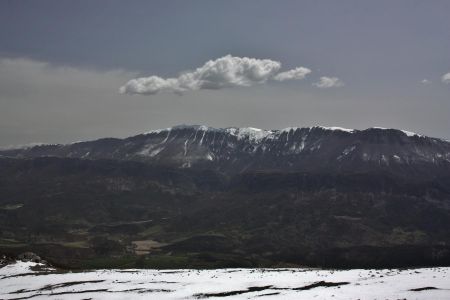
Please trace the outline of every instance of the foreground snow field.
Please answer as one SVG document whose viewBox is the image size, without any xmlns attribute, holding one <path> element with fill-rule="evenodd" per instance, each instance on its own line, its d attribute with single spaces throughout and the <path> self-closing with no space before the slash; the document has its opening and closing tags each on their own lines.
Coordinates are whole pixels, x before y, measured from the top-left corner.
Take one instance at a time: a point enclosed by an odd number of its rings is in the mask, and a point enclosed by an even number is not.
<svg viewBox="0 0 450 300">
<path fill-rule="evenodd" d="M 450 268 L 389 269 L 379 270 L 362 269 L 344 270 L 298 269 L 226 269 L 204 270 L 102 270 L 82 272 L 61 272 L 47 268 L 32 271 L 39 264 L 28 262 L 19 262 L 0 268 L 0 299 L 203 299 L 363 299 L 450 299 Z"/>
</svg>

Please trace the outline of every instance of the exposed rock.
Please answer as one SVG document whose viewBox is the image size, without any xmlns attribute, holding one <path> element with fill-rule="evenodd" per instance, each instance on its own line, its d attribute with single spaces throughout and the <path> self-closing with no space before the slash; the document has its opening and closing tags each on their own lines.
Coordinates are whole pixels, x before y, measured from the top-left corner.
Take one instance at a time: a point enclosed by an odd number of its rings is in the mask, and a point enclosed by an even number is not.
<svg viewBox="0 0 450 300">
<path fill-rule="evenodd" d="M 29 261 L 30 262 L 41 263 L 45 262 L 41 259 L 41 257 L 36 254 L 32 252 L 25 252 L 18 255 L 17 259 L 22 261 L 25 262 Z"/>
</svg>

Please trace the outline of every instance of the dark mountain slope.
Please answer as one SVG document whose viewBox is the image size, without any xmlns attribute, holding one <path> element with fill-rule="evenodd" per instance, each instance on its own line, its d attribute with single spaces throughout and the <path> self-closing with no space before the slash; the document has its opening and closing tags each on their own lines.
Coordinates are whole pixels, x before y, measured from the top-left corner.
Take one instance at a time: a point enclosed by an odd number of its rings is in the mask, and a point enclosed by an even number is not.
<svg viewBox="0 0 450 300">
<path fill-rule="evenodd" d="M 25 149 L 2 151 L 0 162 L 0 250 L 11 254 L 31 250 L 59 264 L 83 267 L 185 267 L 319 265 L 336 267 L 450 265 L 450 195 L 449 142 L 394 130 L 372 129 L 361 131 L 330 130 L 318 127 L 268 132 L 251 129 L 208 129 L 201 127 L 177 127 L 170 130 L 157 131 L 125 139 L 107 139 L 68 145 L 41 146 Z"/>
</svg>

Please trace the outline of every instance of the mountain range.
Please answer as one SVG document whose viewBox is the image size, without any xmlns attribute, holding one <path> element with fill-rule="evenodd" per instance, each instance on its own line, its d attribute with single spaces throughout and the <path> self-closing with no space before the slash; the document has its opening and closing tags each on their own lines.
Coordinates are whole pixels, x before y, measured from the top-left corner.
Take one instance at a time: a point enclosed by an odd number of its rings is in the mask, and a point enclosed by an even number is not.
<svg viewBox="0 0 450 300">
<path fill-rule="evenodd" d="M 95 160 L 99 159 L 130 160 L 181 168 L 197 167 L 235 173 L 240 173 L 250 170 L 309 171 L 333 170 L 338 171 L 353 171 L 382 169 L 405 170 L 448 168 L 450 160 L 450 143 L 444 140 L 432 138 L 401 130 L 378 128 L 371 128 L 364 130 L 355 130 L 333 127 L 288 128 L 281 130 L 263 130 L 255 128 L 234 128 L 218 129 L 200 125 L 188 126 L 183 125 L 165 129 L 151 131 L 147 133 L 123 139 L 106 138 L 87 142 L 80 142 L 64 145 L 42 145 L 0 152 L 1 156 L 20 158 L 52 157 L 78 158 Z"/>
<path fill-rule="evenodd" d="M 228 128 L 220 129 L 197 125 L 182 125 L 153 131 L 123 139 L 109 138 L 66 144 L 38 145 L 0 151 L 0 251 L 13 254 L 28 250 L 34 251 L 55 263 L 70 267 L 202 267 L 307 265 L 336 267 L 450 265 L 450 142 L 398 129 L 372 128 L 360 130 L 321 126 L 275 130 L 265 130 L 253 128 Z"/>
</svg>

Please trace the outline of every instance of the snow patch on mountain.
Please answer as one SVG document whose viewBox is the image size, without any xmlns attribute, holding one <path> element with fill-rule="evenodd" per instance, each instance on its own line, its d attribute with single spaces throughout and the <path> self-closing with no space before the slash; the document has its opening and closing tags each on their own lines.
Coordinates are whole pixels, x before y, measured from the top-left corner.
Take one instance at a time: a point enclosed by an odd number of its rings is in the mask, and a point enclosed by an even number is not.
<svg viewBox="0 0 450 300">
<path fill-rule="evenodd" d="M 351 129 L 340 127 L 332 127 L 318 126 L 313 127 L 316 128 L 320 128 L 325 130 L 336 131 L 341 131 L 351 133 L 355 132 L 355 129 Z"/>
<path fill-rule="evenodd" d="M 352 152 L 356 149 L 356 145 L 351 145 L 353 146 L 348 147 L 343 150 L 341 155 L 337 157 L 337 160 L 340 160 Z"/>
<path fill-rule="evenodd" d="M 261 141 L 268 136 L 272 134 L 273 134 L 273 132 L 251 127 L 245 127 L 243 128 L 229 128 L 225 129 L 226 132 L 237 137 L 238 140 L 247 139 L 252 142 L 257 143 Z"/>
</svg>

